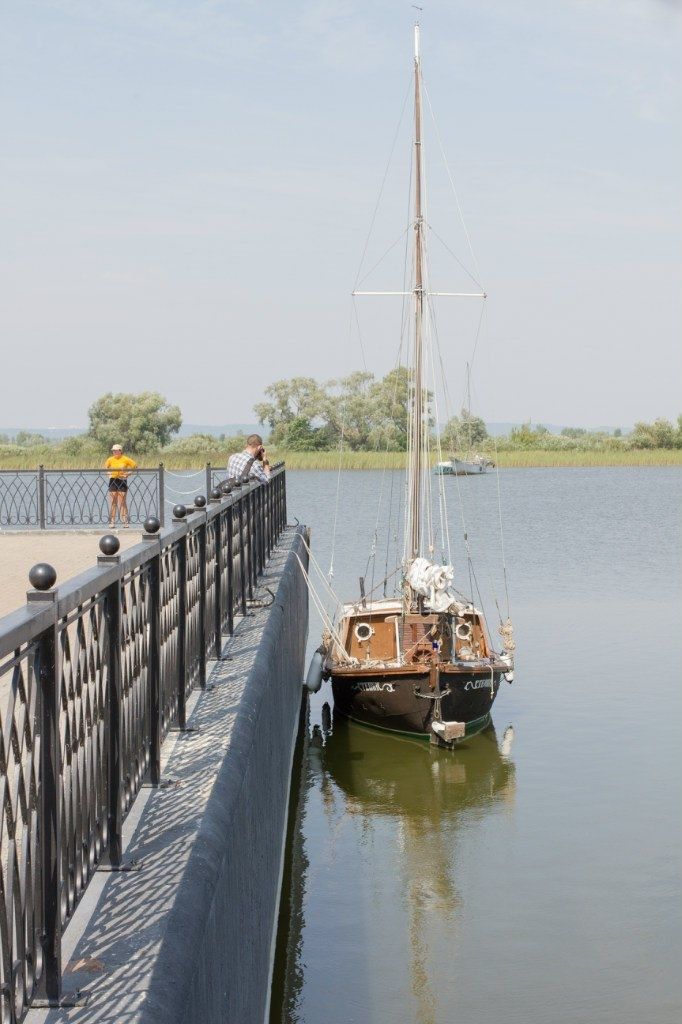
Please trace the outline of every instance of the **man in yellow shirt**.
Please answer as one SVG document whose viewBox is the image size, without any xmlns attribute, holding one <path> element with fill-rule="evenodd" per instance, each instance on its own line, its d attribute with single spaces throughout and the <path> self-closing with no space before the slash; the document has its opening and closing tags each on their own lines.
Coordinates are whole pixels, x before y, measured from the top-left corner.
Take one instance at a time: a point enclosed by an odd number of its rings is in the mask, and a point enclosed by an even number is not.
<svg viewBox="0 0 682 1024">
<path fill-rule="evenodd" d="M 108 488 L 110 503 L 109 526 L 114 527 L 118 511 L 124 529 L 129 527 L 129 519 L 126 499 L 128 487 L 127 479 L 130 470 L 137 467 L 136 462 L 123 454 L 122 446 L 115 443 L 112 447 L 112 455 L 105 461 L 105 467 L 109 472 L 109 483 Z"/>
</svg>

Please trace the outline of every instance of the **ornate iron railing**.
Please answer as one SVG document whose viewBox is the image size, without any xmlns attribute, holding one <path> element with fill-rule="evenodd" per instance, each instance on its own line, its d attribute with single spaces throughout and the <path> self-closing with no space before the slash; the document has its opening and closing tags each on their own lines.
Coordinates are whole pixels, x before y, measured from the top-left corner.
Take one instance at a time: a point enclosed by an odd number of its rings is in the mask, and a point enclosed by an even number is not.
<svg viewBox="0 0 682 1024">
<path fill-rule="evenodd" d="M 214 490 L 210 499 L 197 498 L 193 509 L 175 506 L 172 525 L 162 530 L 158 519 L 147 520 L 142 542 L 119 556 L 116 537 L 102 538 L 97 566 L 55 589 L 55 571 L 48 565 L 33 566 L 27 606 L 0 621 L 0 1021 L 20 1023 L 30 1005 L 57 1005 L 62 995 L 61 937 L 97 867 L 122 868 L 122 824 L 144 780 L 159 785 L 161 745 L 170 728 L 185 729 L 187 699 L 193 688 L 206 686 L 206 660 L 220 655 L 223 635 L 232 632 L 235 614 L 244 613 L 255 583 L 287 521 L 284 465 L 274 468 L 269 485 L 252 483 Z"/>
<path fill-rule="evenodd" d="M 0 527 L 39 527 L 72 526 L 95 527 L 108 524 L 110 517 L 109 491 L 109 472 L 105 470 L 90 470 L 74 469 L 48 470 L 41 466 L 35 471 L 0 470 Z M 164 523 L 164 467 L 153 468 L 130 470 L 126 500 L 130 524 L 142 524 L 149 516 L 158 516 Z"/>
</svg>

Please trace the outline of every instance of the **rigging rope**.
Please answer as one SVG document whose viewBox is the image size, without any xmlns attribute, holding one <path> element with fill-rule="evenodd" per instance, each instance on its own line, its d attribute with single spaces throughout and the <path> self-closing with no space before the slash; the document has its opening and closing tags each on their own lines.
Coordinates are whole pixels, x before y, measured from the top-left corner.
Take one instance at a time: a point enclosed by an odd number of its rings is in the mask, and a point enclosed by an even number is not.
<svg viewBox="0 0 682 1024">
<path fill-rule="evenodd" d="M 447 159 L 435 116 L 426 84 L 423 83 L 424 92 L 426 96 L 429 109 L 434 126 L 437 139 L 442 157 L 454 196 L 460 220 L 479 281 L 479 285 L 484 292 L 486 290 L 480 282 L 481 276 L 480 270 L 470 237 L 463 215 L 456 187 L 454 181 Z"/>
</svg>

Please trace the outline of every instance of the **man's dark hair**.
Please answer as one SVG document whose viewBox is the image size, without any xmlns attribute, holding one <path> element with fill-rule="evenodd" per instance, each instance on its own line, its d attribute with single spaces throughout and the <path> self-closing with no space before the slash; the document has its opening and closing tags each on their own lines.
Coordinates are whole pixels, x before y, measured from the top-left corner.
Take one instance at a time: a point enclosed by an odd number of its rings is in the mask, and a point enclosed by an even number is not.
<svg viewBox="0 0 682 1024">
<path fill-rule="evenodd" d="M 263 441 L 261 436 L 255 433 L 248 436 L 246 440 L 247 446 L 251 446 L 262 445 Z"/>
</svg>

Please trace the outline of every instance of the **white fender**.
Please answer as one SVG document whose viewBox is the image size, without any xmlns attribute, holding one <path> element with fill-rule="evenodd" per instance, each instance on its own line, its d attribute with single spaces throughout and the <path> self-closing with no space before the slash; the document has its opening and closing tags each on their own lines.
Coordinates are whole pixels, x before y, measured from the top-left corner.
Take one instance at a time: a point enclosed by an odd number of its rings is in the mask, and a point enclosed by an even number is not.
<svg viewBox="0 0 682 1024">
<path fill-rule="evenodd" d="M 324 656 L 317 650 L 313 655 L 310 663 L 305 682 L 306 689 L 311 693 L 317 693 L 320 689 L 322 684 L 322 680 Z"/>
</svg>

